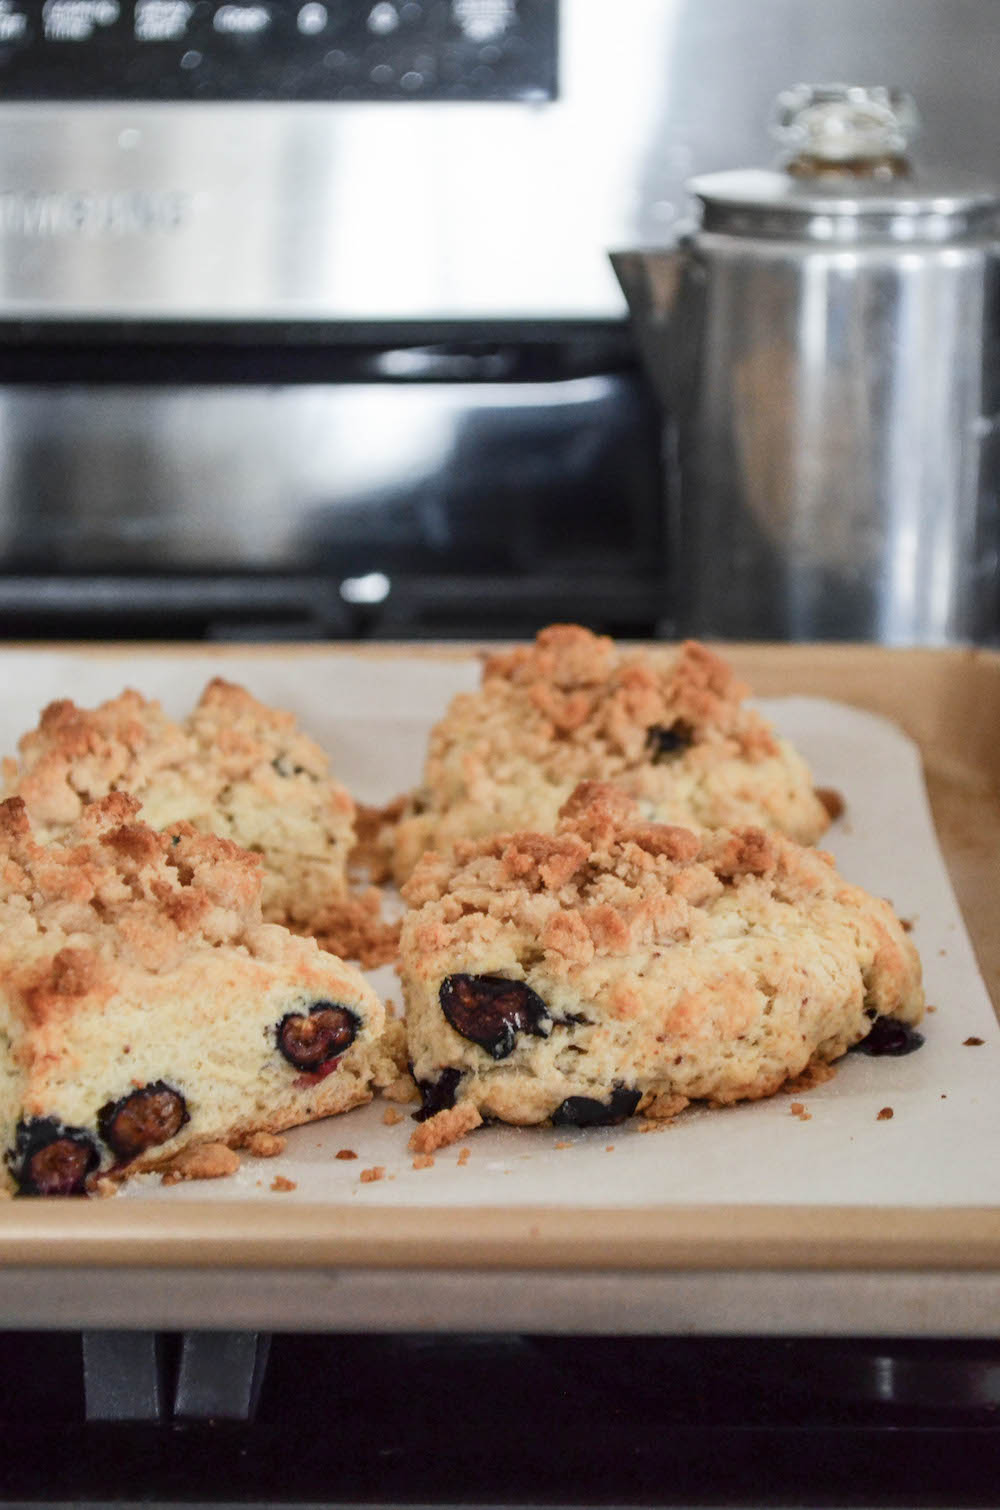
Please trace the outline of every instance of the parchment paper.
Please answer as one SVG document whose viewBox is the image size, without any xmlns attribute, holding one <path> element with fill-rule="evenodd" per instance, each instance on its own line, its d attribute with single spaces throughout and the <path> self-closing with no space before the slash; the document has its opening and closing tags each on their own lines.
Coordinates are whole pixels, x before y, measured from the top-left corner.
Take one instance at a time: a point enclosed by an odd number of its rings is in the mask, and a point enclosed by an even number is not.
<svg viewBox="0 0 1000 1510">
<path fill-rule="evenodd" d="M 897 728 L 870 714 L 824 700 L 794 697 L 759 704 L 808 759 L 818 784 L 838 788 L 848 806 L 825 840 L 846 877 L 889 899 L 911 925 L 924 965 L 928 1001 L 937 1009 L 924 1020 L 925 1047 L 903 1059 L 846 1056 L 832 1081 L 798 1098 L 811 1114 L 805 1121 L 790 1113 L 790 1096 L 722 1110 L 693 1110 L 664 1130 L 643 1133 L 637 1119 L 615 1129 L 484 1129 L 437 1155 L 433 1168 L 414 1170 L 407 1148 L 411 1107 L 397 1126 L 384 1125 L 385 1101 L 290 1133 L 286 1153 L 267 1162 L 247 1157 L 231 1179 L 163 1188 L 154 1175 L 129 1182 L 117 1200 L 330 1202 L 332 1218 L 339 1204 L 639 1206 L 666 1204 L 839 1204 L 937 1206 L 1000 1204 L 1000 1093 L 996 1071 L 1000 1034 L 936 841 L 916 748 Z M 213 673 L 244 683 L 261 699 L 291 709 L 330 752 L 335 772 L 361 801 L 381 802 L 419 779 L 427 732 L 454 692 L 478 684 L 475 660 L 325 655 L 153 654 L 128 658 L 76 652 L 13 651 L 0 656 L 0 751 L 9 752 L 48 700 L 68 695 L 87 707 L 132 685 L 182 717 Z M 377 989 L 400 1004 L 398 983 L 390 967 L 371 974 Z M 362 1184 L 360 1172 L 381 1165 L 385 1177 Z M 278 1174 L 295 1183 L 292 1191 L 270 1190 Z M 355 1161 L 334 1158 L 345 1147 L 357 1153 Z M 462 1145 L 471 1151 L 464 1167 L 456 1162 Z"/>
</svg>

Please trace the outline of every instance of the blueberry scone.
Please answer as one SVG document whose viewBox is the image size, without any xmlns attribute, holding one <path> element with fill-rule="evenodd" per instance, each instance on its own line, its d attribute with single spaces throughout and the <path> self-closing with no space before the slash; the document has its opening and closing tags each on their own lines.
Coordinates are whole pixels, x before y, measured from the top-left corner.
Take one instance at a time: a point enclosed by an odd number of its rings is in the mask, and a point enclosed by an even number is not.
<svg viewBox="0 0 1000 1510">
<path fill-rule="evenodd" d="M 261 920 L 261 861 L 227 840 L 199 833 L 187 822 L 159 832 L 137 820 L 138 802 L 122 792 L 92 803 L 60 838 L 38 843 L 20 797 L 0 802 L 0 1133 L 6 1186 L 27 1194 L 81 1194 L 104 1174 L 121 1175 L 159 1167 L 197 1145 L 232 1144 L 345 1110 L 371 1099 L 373 1083 L 395 1077 L 396 1067 L 382 1063 L 383 1006 L 361 974 L 310 940 Z"/>
<path fill-rule="evenodd" d="M 924 1011 L 919 958 L 890 906 L 840 878 L 829 855 L 756 828 L 695 832 L 644 820 L 638 805 L 611 784 L 583 783 L 566 804 L 554 834 L 518 833 L 459 843 L 452 858 L 427 853 L 403 890 L 411 908 L 403 924 L 401 955 L 409 1054 L 427 1118 L 413 1145 L 428 1150 L 486 1118 L 517 1124 L 613 1123 L 635 1112 L 666 1120 L 697 1099 L 717 1105 L 769 1096 L 808 1068 L 833 1062 L 890 1018 L 898 1027 L 896 1053 L 918 1041 L 907 1029 Z"/>
<path fill-rule="evenodd" d="M 802 843 L 814 843 L 829 824 L 829 814 L 813 788 L 805 762 L 744 699 L 746 692 L 724 661 L 697 642 L 686 642 L 675 657 L 649 650 L 618 651 L 612 640 L 571 625 L 556 625 L 542 631 L 533 644 L 486 658 L 480 690 L 458 695 L 431 734 L 423 784 L 411 796 L 395 829 L 394 873 L 402 882 L 426 849 L 446 849 L 457 840 L 518 829 L 546 832 L 554 827 L 558 811 L 580 780 L 612 781 L 641 803 L 646 818 L 691 826 L 734 827 L 748 823 L 786 834 Z"/>
<path fill-rule="evenodd" d="M 55 837 L 78 819 L 86 804 L 113 791 L 126 791 L 139 798 L 143 820 L 158 830 L 183 820 L 202 831 L 225 837 L 263 857 L 263 906 L 266 919 L 311 931 L 333 902 L 347 894 L 346 863 L 353 844 L 354 803 L 347 791 L 332 778 L 325 752 L 298 727 L 293 714 L 266 707 L 244 689 L 216 678 L 207 685 L 196 708 L 182 725 L 168 718 L 159 703 L 130 690 L 90 711 L 67 700 L 52 703 L 44 710 L 38 727 L 20 739 L 18 761 L 5 761 L 6 795 L 22 796 L 38 838 Z"/>
</svg>

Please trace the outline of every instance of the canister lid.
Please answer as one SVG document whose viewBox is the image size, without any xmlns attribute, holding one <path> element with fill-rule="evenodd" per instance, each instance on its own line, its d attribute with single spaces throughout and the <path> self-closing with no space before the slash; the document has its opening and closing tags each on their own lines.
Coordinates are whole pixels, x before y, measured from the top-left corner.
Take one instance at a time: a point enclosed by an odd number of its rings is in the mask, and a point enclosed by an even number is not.
<svg viewBox="0 0 1000 1510">
<path fill-rule="evenodd" d="M 968 176 L 914 170 L 907 154 L 908 142 L 919 127 L 915 103 L 907 92 L 882 86 L 833 85 L 799 85 L 778 95 L 772 117 L 772 132 L 788 151 L 781 170 L 750 169 L 698 176 L 687 186 L 703 203 L 703 228 L 745 235 L 792 237 L 827 242 L 868 240 L 947 241 L 989 233 L 1000 228 L 1000 187 Z"/>
<path fill-rule="evenodd" d="M 888 181 L 800 178 L 781 171 L 748 169 L 698 176 L 687 187 L 703 204 L 703 229 L 764 236 L 788 236 L 826 242 L 886 239 L 905 241 L 944 241 L 1000 230 L 1000 190 L 981 180 L 953 175 L 917 174 Z"/>
</svg>

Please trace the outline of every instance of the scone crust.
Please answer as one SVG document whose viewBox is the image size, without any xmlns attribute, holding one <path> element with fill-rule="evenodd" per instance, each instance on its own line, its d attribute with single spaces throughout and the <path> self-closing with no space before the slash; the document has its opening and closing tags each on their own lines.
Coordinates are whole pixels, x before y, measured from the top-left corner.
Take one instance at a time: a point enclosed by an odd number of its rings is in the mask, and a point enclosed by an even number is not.
<svg viewBox="0 0 1000 1510">
<path fill-rule="evenodd" d="M 267 707 L 244 688 L 217 678 L 209 682 L 192 714 L 180 725 L 168 718 L 159 703 L 130 690 L 90 711 L 64 699 L 46 707 L 39 724 L 19 741 L 19 761 L 5 761 L 5 794 L 23 797 L 38 838 L 53 838 L 77 821 L 87 804 L 113 791 L 128 791 L 140 800 L 143 820 L 159 830 L 181 820 L 264 855 L 263 907 L 268 920 L 307 928 L 331 902 L 347 893 L 346 865 L 353 843 L 354 804 L 348 792 L 330 775 L 327 755 L 298 727 L 293 714 Z"/>
<path fill-rule="evenodd" d="M 805 761 L 744 701 L 746 690 L 722 659 L 697 642 L 685 642 L 676 656 L 649 650 L 619 651 L 612 640 L 573 625 L 554 625 L 541 632 L 534 643 L 486 658 L 480 690 L 456 696 L 443 720 L 432 731 L 423 782 L 396 827 L 394 867 L 397 880 L 404 881 L 425 849 L 447 849 L 458 840 L 518 829 L 543 832 L 554 829 L 559 809 L 580 780 L 612 781 L 641 803 L 647 818 L 690 826 L 733 827 L 749 824 L 784 833 L 802 843 L 814 843 L 828 827 L 829 815 L 814 791 Z"/>
<path fill-rule="evenodd" d="M 137 820 L 137 800 L 115 792 L 89 807 L 59 841 L 37 842 L 20 797 L 0 803 L 0 1010 L 3 1044 L 0 1109 L 9 1180 L 16 1128 L 41 1119 L 84 1131 L 100 1155 L 95 1177 L 122 1163 L 102 1139 L 99 1112 L 137 1090 L 164 1083 L 183 1099 L 190 1120 L 173 1136 L 127 1161 L 128 1173 L 161 1166 L 191 1144 L 239 1141 L 252 1131 L 275 1131 L 368 1101 L 382 1060 L 383 1005 L 359 972 L 308 940 L 261 919 L 261 861 L 228 840 L 202 834 L 183 822 L 162 833 Z M 347 1009 L 357 1031 L 336 1064 L 306 1075 L 280 1052 L 278 1026 L 289 1013 L 307 1016 L 321 1002 Z"/>
<path fill-rule="evenodd" d="M 412 908 L 403 925 L 400 959 L 414 1078 L 432 1095 L 446 1070 L 458 1101 L 472 1101 L 483 1116 L 526 1125 L 550 1119 L 573 1096 L 608 1103 L 615 1090 L 633 1093 L 638 1109 L 669 1116 L 696 1098 L 716 1105 L 768 1096 L 817 1061 L 834 1061 L 866 1035 L 876 1014 L 916 1023 L 924 1010 L 919 957 L 889 904 L 842 880 L 828 855 L 759 829 L 704 832 L 644 821 L 636 804 L 611 785 L 589 783 L 576 790 L 554 834 L 516 833 L 458 845 L 453 860 L 427 854 L 403 890 Z M 538 1032 L 518 1032 L 513 1050 L 499 1059 L 455 1028 L 442 1011 L 441 983 L 458 975 L 498 977 L 527 985 L 549 1012 Z"/>
</svg>

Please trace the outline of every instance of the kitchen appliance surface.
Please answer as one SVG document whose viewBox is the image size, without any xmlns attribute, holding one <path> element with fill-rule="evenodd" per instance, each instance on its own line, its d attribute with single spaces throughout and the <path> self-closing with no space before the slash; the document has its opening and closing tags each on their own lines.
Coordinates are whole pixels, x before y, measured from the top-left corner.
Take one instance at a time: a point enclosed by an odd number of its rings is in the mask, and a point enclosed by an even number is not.
<svg viewBox="0 0 1000 1510">
<path fill-rule="evenodd" d="M 680 622 L 686 633 L 778 638 L 876 639 L 893 644 L 981 642 L 994 634 L 1000 607 L 1000 186 L 954 172 L 922 173 L 907 157 L 913 103 L 898 91 L 840 85 L 784 92 L 776 111 L 789 153 L 775 170 L 748 169 L 699 175 L 688 185 L 699 203 L 695 221 L 670 247 L 617 253 L 613 260 L 631 305 L 640 343 L 664 405 L 677 529 Z"/>
<path fill-rule="evenodd" d="M 586 210 L 573 221 L 525 167 L 541 130 L 555 165 L 572 121 L 561 120 L 560 11 L 554 0 L 459 0 L 428 4 L 181 4 L 144 0 L 125 5 L 49 0 L 0 16 L 0 628 L 6 636 L 425 637 L 531 633 L 551 617 L 582 618 L 633 634 L 657 634 L 668 614 L 657 420 L 599 253 L 579 267 L 568 253 Z M 541 259 L 523 255 L 527 236 L 542 238 Z"/>
</svg>

